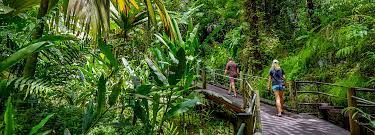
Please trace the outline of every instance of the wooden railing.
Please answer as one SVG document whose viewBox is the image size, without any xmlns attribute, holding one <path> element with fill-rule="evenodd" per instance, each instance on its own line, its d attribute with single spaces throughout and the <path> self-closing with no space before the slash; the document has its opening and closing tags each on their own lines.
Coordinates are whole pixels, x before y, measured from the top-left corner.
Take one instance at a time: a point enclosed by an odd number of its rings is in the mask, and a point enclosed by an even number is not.
<svg viewBox="0 0 375 135">
<path fill-rule="evenodd" d="M 291 95 L 292 108 L 298 112 L 296 113 L 300 113 L 302 106 L 313 106 L 317 108 L 318 112 L 322 117 L 326 119 L 327 115 L 329 109 L 342 110 L 345 108 L 347 108 L 350 131 L 352 135 L 366 134 L 369 132 L 375 133 L 373 128 L 372 128 L 367 124 L 360 122 L 360 118 L 364 116 L 369 116 L 372 120 L 373 116 L 366 114 L 362 114 L 355 108 L 359 108 L 363 110 L 371 107 L 375 107 L 375 102 L 373 102 L 358 96 L 358 93 L 363 92 L 369 93 L 370 92 L 375 93 L 375 89 L 362 88 L 356 87 L 349 87 L 341 85 L 312 81 L 292 81 L 291 84 L 292 84 Z M 323 87 L 338 87 L 346 90 L 346 97 L 342 97 L 325 92 Z M 318 100 L 313 103 L 299 102 L 297 99 L 300 94 L 313 94 L 318 96 Z M 347 105 L 343 106 L 334 106 L 331 100 L 335 98 L 341 100 L 346 100 Z M 309 86 L 309 88 L 302 89 L 302 86 Z M 315 89 L 313 90 L 304 90 L 306 89 Z M 330 89 L 326 88 L 324 89 Z"/>
<path fill-rule="evenodd" d="M 239 113 L 235 116 L 237 116 L 237 122 L 235 128 L 239 125 L 237 132 L 238 135 L 251 135 L 255 133 L 257 125 L 260 126 L 259 106 L 260 102 L 259 98 L 258 97 L 259 93 L 260 92 L 253 89 L 248 81 L 244 76 L 243 72 L 240 72 L 240 74 L 239 78 L 234 78 L 237 82 L 236 84 L 236 88 L 239 88 L 238 94 L 241 94 L 243 98 L 243 103 L 242 107 L 243 109 L 243 113 Z M 220 87 L 229 88 L 229 76 L 224 75 L 224 70 L 212 69 L 206 69 L 204 70 L 200 70 L 202 71 L 201 76 L 203 84 L 203 88 L 206 89 L 207 87 L 207 83 L 209 83 L 220 86 Z"/>
</svg>

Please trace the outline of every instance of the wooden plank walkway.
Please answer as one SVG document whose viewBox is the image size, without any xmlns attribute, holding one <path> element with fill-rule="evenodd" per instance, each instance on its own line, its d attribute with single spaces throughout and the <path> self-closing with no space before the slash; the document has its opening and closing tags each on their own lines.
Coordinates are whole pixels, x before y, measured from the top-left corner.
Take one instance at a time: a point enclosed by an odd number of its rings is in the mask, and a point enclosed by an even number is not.
<svg viewBox="0 0 375 135">
<path fill-rule="evenodd" d="M 283 117 L 279 117 L 275 116 L 276 112 L 275 107 L 265 104 L 261 104 L 261 110 L 260 115 L 261 113 L 262 133 L 264 135 L 349 135 L 350 132 L 333 124 L 318 118 L 314 116 L 297 114 L 290 113 L 286 113 Z M 207 89 L 202 89 L 196 90 L 206 95 L 209 99 L 224 105 L 227 108 L 232 110 L 236 112 L 242 112 L 242 95 L 236 98 L 229 95 L 227 95 L 227 90 L 221 87 L 213 85 L 207 84 Z"/>
</svg>

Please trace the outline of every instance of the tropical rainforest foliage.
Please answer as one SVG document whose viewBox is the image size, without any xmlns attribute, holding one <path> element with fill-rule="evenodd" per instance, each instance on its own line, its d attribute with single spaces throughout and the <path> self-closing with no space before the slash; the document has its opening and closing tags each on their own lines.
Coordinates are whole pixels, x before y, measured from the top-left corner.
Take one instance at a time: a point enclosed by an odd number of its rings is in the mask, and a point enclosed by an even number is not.
<svg viewBox="0 0 375 135">
<path fill-rule="evenodd" d="M 205 99 L 193 91 L 199 77 L 201 67 L 224 69 L 229 56 L 239 63 L 244 73 L 267 77 L 272 59 L 278 59 L 286 72 L 287 80 L 309 80 L 333 83 L 342 85 L 375 88 L 375 3 L 370 0 L 154 0 L 0 0 L 0 115 L 0 134 L 158 134 L 229 134 L 233 132 L 228 122 L 214 119 L 210 114 L 215 108 L 191 109 L 206 103 Z M 256 88 L 261 90 L 261 96 L 266 98 L 265 79 L 259 79 Z M 331 94 L 345 97 L 346 92 L 338 88 L 326 89 Z M 337 100 L 334 104 L 345 104 L 345 101 Z"/>
</svg>

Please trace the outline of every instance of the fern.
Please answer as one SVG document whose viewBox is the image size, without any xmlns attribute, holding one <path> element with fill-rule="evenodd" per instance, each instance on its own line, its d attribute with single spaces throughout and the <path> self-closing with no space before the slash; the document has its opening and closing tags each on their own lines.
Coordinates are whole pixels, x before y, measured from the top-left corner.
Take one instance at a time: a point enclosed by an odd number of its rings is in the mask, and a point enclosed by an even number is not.
<svg viewBox="0 0 375 135">
<path fill-rule="evenodd" d="M 336 52 L 336 57 L 341 58 L 351 57 L 349 56 L 353 54 L 354 54 L 354 53 L 356 49 L 354 46 L 348 46 L 346 47 L 345 47 L 341 49 Z"/>
<path fill-rule="evenodd" d="M 33 94 L 37 95 L 41 94 L 45 94 L 51 90 L 52 89 L 50 84 L 49 84 L 47 80 L 35 79 L 33 79 L 21 77 L 22 78 L 16 78 L 9 80 L 7 80 L 3 81 L 7 83 L 2 86 L 8 88 L 6 89 L 2 89 L 0 92 L 1 93 L 6 93 L 10 94 L 13 92 L 19 91 L 23 91 L 25 95 L 25 99 L 28 95 Z M 13 90 L 17 90 L 15 91 Z"/>
<path fill-rule="evenodd" d="M 169 123 L 169 121 L 164 128 L 165 135 L 178 135 L 179 134 L 177 126 L 176 127 L 173 123 Z"/>
</svg>

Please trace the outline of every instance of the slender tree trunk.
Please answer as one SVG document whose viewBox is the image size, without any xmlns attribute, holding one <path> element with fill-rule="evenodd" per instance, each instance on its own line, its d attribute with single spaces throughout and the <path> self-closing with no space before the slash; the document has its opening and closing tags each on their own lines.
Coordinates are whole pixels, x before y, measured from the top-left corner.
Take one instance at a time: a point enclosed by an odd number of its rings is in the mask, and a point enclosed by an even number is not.
<svg viewBox="0 0 375 135">
<path fill-rule="evenodd" d="M 247 48 L 250 48 L 251 55 L 250 55 L 249 59 L 251 59 L 249 64 L 249 68 L 250 66 L 252 70 L 260 71 L 262 68 L 262 64 L 258 61 L 261 61 L 262 58 L 261 55 L 259 48 L 259 18 L 257 14 L 258 13 L 257 6 L 257 0 L 247 0 L 245 3 L 245 15 L 248 16 L 246 20 L 250 25 L 249 34 L 248 32 L 249 38 L 249 40 L 251 43 L 247 45 Z"/>
<path fill-rule="evenodd" d="M 34 34 L 33 32 L 32 38 L 33 40 L 41 38 L 43 34 L 44 26 L 45 25 L 43 20 L 42 19 L 47 13 L 48 8 L 49 0 L 41 0 L 40 5 L 39 11 L 37 17 L 38 21 L 40 21 L 36 28 Z M 23 75 L 25 77 L 34 77 L 36 68 L 38 55 L 40 53 L 36 52 L 35 53 L 28 57 L 26 61 L 26 64 L 24 68 Z"/>
</svg>

